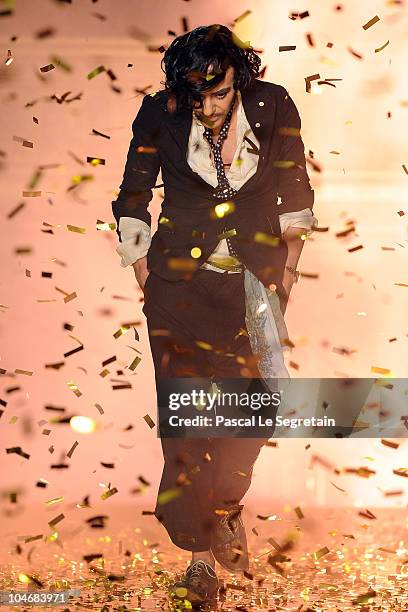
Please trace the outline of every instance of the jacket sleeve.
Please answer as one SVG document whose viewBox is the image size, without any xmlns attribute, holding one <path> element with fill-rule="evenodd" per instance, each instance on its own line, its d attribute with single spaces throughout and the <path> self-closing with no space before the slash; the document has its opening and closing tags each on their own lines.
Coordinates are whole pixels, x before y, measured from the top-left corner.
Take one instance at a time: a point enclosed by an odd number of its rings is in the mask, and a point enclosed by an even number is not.
<svg viewBox="0 0 408 612">
<path fill-rule="evenodd" d="M 306 208 L 313 209 L 314 199 L 314 192 L 311 188 L 306 167 L 304 145 L 300 134 L 301 122 L 297 108 L 286 90 L 282 88 L 284 93 L 279 105 L 277 116 L 278 126 L 278 136 L 280 143 L 278 158 L 274 163 L 277 170 L 278 195 L 281 199 L 278 209 L 279 213 L 283 213 L 302 210 Z"/>
<path fill-rule="evenodd" d="M 151 95 L 146 95 L 143 99 L 142 104 L 132 124 L 133 136 L 130 143 L 122 181 L 117 199 L 112 202 L 112 210 L 117 224 L 116 231 L 120 242 L 121 238 L 119 227 L 120 217 L 130 217 L 142 220 L 151 228 L 151 216 L 147 208 L 153 196 L 152 189 L 155 185 L 160 168 L 160 162 L 158 148 L 158 143 L 160 128 L 160 110 L 157 103 Z"/>
</svg>

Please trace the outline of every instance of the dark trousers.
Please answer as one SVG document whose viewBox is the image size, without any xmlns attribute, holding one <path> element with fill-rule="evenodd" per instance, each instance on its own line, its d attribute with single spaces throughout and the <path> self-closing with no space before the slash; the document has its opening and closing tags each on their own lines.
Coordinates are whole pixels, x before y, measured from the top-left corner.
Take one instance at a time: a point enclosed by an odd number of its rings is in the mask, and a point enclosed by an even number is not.
<svg viewBox="0 0 408 612">
<path fill-rule="evenodd" d="M 161 378 L 181 377 L 260 378 L 246 330 L 245 309 L 244 274 L 221 273 L 200 269 L 191 280 L 168 281 L 151 272 L 145 285 L 145 302 L 143 308 L 147 321 L 149 338 L 155 370 L 156 385 Z M 155 512 L 156 516 L 165 527 L 172 541 L 180 548 L 192 551 L 209 550 L 211 528 L 218 516 L 216 511 L 225 509 L 240 502 L 250 486 L 253 466 L 267 438 L 169 438 L 161 437 L 164 465 Z"/>
</svg>

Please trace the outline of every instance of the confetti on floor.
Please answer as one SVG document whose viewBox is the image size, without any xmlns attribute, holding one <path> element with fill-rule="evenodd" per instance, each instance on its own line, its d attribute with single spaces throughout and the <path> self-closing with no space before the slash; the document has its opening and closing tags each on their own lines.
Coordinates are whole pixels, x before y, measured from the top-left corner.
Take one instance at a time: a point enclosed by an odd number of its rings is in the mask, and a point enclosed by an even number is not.
<svg viewBox="0 0 408 612">
<path fill-rule="evenodd" d="M 246 575 L 232 574 L 215 567 L 222 586 L 218 610 L 270 610 L 332 612 L 354 610 L 362 612 L 386 611 L 401 612 L 408 609 L 408 556 L 407 515 L 404 509 L 375 509 L 376 521 L 360 517 L 357 508 L 302 508 L 302 520 L 297 512 L 274 511 L 273 520 L 260 521 L 254 508 L 245 509 L 244 513 L 250 553 L 250 567 Z M 112 505 L 106 517 L 106 505 L 103 509 L 106 524 L 92 524 L 85 514 L 90 513 L 95 517 L 100 507 L 68 509 L 54 534 L 47 535 L 48 528 L 34 530 L 29 516 L 33 511 L 28 507 L 12 516 L 3 507 L 0 590 L 68 590 L 78 593 L 70 598 L 71 609 L 106 610 L 120 610 L 186 609 L 169 601 L 167 593 L 171 583 L 182 575 L 189 561 L 189 553 L 174 546 L 170 541 L 165 530 L 151 514 L 143 515 L 141 507 Z M 46 525 L 46 516 L 37 522 Z"/>
</svg>

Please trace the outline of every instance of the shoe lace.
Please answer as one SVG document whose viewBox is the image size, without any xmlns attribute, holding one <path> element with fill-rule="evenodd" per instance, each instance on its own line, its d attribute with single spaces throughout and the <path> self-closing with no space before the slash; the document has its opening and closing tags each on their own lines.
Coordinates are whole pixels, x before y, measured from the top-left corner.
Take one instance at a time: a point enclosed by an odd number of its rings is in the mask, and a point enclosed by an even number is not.
<svg viewBox="0 0 408 612">
<path fill-rule="evenodd" d="M 198 561 L 189 567 L 187 572 L 190 579 L 191 578 L 198 578 L 202 575 L 203 571 L 208 573 L 207 567 L 207 564 L 203 561 Z"/>
<path fill-rule="evenodd" d="M 234 509 L 230 511 L 220 519 L 220 523 L 224 526 L 227 526 L 233 533 L 236 529 L 236 522 L 240 514 L 241 510 L 239 509 Z"/>
</svg>

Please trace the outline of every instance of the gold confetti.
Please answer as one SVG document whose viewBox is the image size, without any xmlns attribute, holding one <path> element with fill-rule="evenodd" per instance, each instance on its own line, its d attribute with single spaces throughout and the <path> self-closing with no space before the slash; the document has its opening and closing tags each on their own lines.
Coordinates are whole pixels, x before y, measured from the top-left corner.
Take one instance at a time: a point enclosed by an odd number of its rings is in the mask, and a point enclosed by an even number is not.
<svg viewBox="0 0 408 612">
<path fill-rule="evenodd" d="M 48 523 L 51 528 L 52 528 L 57 524 L 62 521 L 65 517 L 66 516 L 62 513 L 60 514 L 49 522 Z"/>
<path fill-rule="evenodd" d="M 158 152 L 156 147 L 150 147 L 138 146 L 136 150 L 137 153 L 141 153 L 150 154 Z"/>
<path fill-rule="evenodd" d="M 76 292 L 74 292 L 64 297 L 64 303 L 66 303 L 76 298 L 77 296 Z"/>
<path fill-rule="evenodd" d="M 166 217 L 164 216 L 162 216 L 157 223 L 165 225 L 169 227 L 169 229 L 175 229 L 176 225 L 176 224 Z"/>
<path fill-rule="evenodd" d="M 295 167 L 295 162 L 290 160 L 278 160 L 273 162 L 274 167 L 285 169 L 292 168 L 294 165 Z"/>
<path fill-rule="evenodd" d="M 220 240 L 226 238 L 234 236 L 238 235 L 237 234 L 237 230 L 234 228 L 232 228 L 232 229 L 225 231 L 217 235 L 217 236 Z"/>
<path fill-rule="evenodd" d="M 7 57 L 5 61 L 5 65 L 7 66 L 11 64 L 12 63 L 14 58 L 13 59 L 11 50 L 7 50 Z"/>
<path fill-rule="evenodd" d="M 380 20 L 380 19 L 377 15 L 375 16 L 362 26 L 364 30 L 366 30 L 368 29 Z"/>
<path fill-rule="evenodd" d="M 111 231 L 116 229 L 116 223 L 110 223 L 104 222 L 98 219 L 96 223 L 96 229 L 100 231 Z"/>
<path fill-rule="evenodd" d="M 73 453 L 75 449 L 78 445 L 79 443 L 76 441 L 75 441 L 71 448 L 67 453 L 67 457 L 71 458 Z"/>
<path fill-rule="evenodd" d="M 198 267 L 198 262 L 193 259 L 179 258 L 171 258 L 173 257 L 167 259 L 167 264 L 170 270 L 189 271 L 187 272 L 195 271 Z"/>
<path fill-rule="evenodd" d="M 141 362 L 141 358 L 137 356 L 136 356 L 132 362 L 129 366 L 129 369 L 133 371 L 136 369 L 137 365 Z"/>
<path fill-rule="evenodd" d="M 399 468 L 397 469 L 393 469 L 393 472 L 395 475 L 403 477 L 408 478 L 408 468 Z"/>
<path fill-rule="evenodd" d="M 173 488 L 165 491 L 164 491 L 158 495 L 157 500 L 157 501 L 159 505 L 163 505 L 168 503 L 182 494 L 182 489 L 180 488 Z"/>
<path fill-rule="evenodd" d="M 15 369 L 15 373 L 18 374 L 23 374 L 28 376 L 32 376 L 33 374 L 33 372 L 32 371 L 28 371 L 19 369 Z"/>
<path fill-rule="evenodd" d="M 300 507 L 296 507 L 295 506 L 294 511 L 300 520 L 304 518 L 304 515 Z"/>
<path fill-rule="evenodd" d="M 130 327 L 131 326 L 126 325 L 122 325 L 113 335 L 115 339 L 117 339 L 129 331 Z"/>
<path fill-rule="evenodd" d="M 275 247 L 279 245 L 280 239 L 279 237 L 269 235 L 259 231 L 254 234 L 254 242 L 267 245 L 268 246 Z"/>
<path fill-rule="evenodd" d="M 118 491 L 118 490 L 115 486 L 113 489 L 109 489 L 101 494 L 101 496 L 100 496 L 102 500 L 105 500 L 114 495 L 119 492 Z"/>
<path fill-rule="evenodd" d="M 101 165 L 105 165 L 106 160 L 102 158 L 93 157 L 87 156 L 87 163 L 89 163 L 94 166 Z"/>
<path fill-rule="evenodd" d="M 68 224 L 67 226 L 67 230 L 70 231 L 78 233 L 84 234 L 86 233 L 86 229 L 81 227 L 75 226 Z"/>
<path fill-rule="evenodd" d="M 200 248 L 198 247 L 193 247 L 190 252 L 191 258 L 192 256 L 195 260 L 196 259 L 200 258 L 202 252 Z"/>
<path fill-rule="evenodd" d="M 48 72 L 56 68 L 55 67 L 52 63 L 47 65 L 40 67 L 40 72 Z"/>
<path fill-rule="evenodd" d="M 103 72 L 106 70 L 104 66 L 102 65 L 101 65 L 89 73 L 88 72 L 87 79 L 89 80 L 95 77 L 102 72 Z"/>
<path fill-rule="evenodd" d="M 204 350 L 212 350 L 212 345 L 206 342 L 197 340 L 195 343 L 198 347 L 203 349 Z"/>
<path fill-rule="evenodd" d="M 312 555 L 315 560 L 319 560 L 322 557 L 330 553 L 330 551 L 327 546 L 325 546 L 313 553 L 312 554 Z"/>
<path fill-rule="evenodd" d="M 234 20 L 234 24 L 238 24 L 239 23 L 253 12 L 250 10 L 246 10 L 245 12 L 240 15 L 240 16 L 235 19 Z"/>
<path fill-rule="evenodd" d="M 54 498 L 45 502 L 46 504 L 47 505 L 51 505 L 62 502 L 64 499 L 63 495 L 62 497 L 60 497 Z"/>
<path fill-rule="evenodd" d="M 316 74 L 305 77 L 306 92 L 309 93 L 311 92 L 311 82 L 315 80 L 317 80 L 321 78 L 319 73 L 316 73 Z"/>
<path fill-rule="evenodd" d="M 375 373 L 384 374 L 384 375 L 392 373 L 390 369 L 374 366 L 371 367 L 371 372 Z"/>
<path fill-rule="evenodd" d="M 381 444 L 383 444 L 383 445 L 394 449 L 398 449 L 400 445 L 399 443 L 393 442 L 385 439 L 381 439 Z"/>
<path fill-rule="evenodd" d="M 69 381 L 67 384 L 70 389 L 74 392 L 77 397 L 80 397 L 82 394 L 74 381 Z"/>
<path fill-rule="evenodd" d="M 375 49 L 375 53 L 381 52 L 381 51 L 389 45 L 390 41 L 388 39 L 387 42 L 383 44 L 383 45 L 378 48 Z"/>
<path fill-rule="evenodd" d="M 42 191 L 23 191 L 22 193 L 23 197 L 39 197 L 42 195 Z"/>
<path fill-rule="evenodd" d="M 150 415 L 146 414 L 143 418 L 145 421 L 149 426 L 152 429 L 155 425 L 154 421 L 151 419 Z"/>
<path fill-rule="evenodd" d="M 280 127 L 278 131 L 280 133 L 278 134 L 289 136 L 300 137 L 300 130 L 299 128 L 287 127 Z"/>
</svg>

